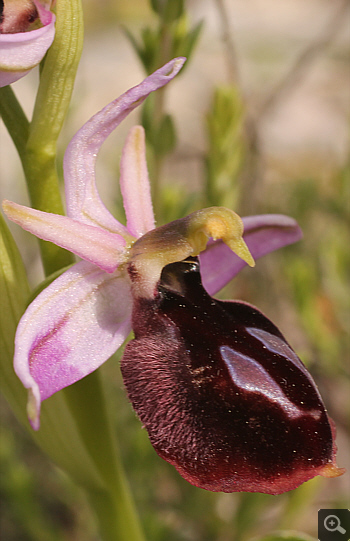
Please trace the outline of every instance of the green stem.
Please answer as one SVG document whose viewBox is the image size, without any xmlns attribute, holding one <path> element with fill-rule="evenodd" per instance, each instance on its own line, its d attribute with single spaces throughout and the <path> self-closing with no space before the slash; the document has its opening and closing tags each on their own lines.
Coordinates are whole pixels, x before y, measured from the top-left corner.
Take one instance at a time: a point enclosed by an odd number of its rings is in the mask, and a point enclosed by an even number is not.
<svg viewBox="0 0 350 541">
<path fill-rule="evenodd" d="M 155 213 L 158 218 L 161 218 L 161 205 L 162 201 L 160 188 L 162 168 L 163 167 L 164 157 L 161 153 L 157 152 L 157 148 L 153 148 L 153 164 L 152 187 L 152 199 Z M 172 44 L 171 25 L 162 19 L 160 20 L 160 45 L 158 51 L 158 58 L 156 64 L 157 68 L 163 65 L 171 59 Z M 153 124 L 155 128 L 155 131 L 157 131 L 162 121 L 164 114 L 164 108 L 166 87 L 165 86 L 155 91 L 154 102 L 154 107 Z"/>
<path fill-rule="evenodd" d="M 13 91 L 11 86 L 6 86 L 1 88 L 0 89 L 0 114 L 16 147 L 22 163 L 24 159 L 26 150 L 26 146 L 29 134 L 29 122 L 24 112 Z"/>
<path fill-rule="evenodd" d="M 70 409 L 75 419 L 81 437 L 105 484 L 106 491 L 89 491 L 88 495 L 99 519 L 101 532 L 105 541 L 144 541 L 139 521 L 123 469 L 107 408 L 99 371 L 95 371 L 83 379 L 63 391 Z"/>
<path fill-rule="evenodd" d="M 130 508 L 128 498 L 125 497 L 125 493 L 122 489 L 121 485 L 116 487 L 115 494 L 108 492 L 90 492 L 88 495 L 89 501 L 97 516 L 99 523 L 99 529 L 102 541 L 146 541 L 141 531 L 137 517 Z"/>
<path fill-rule="evenodd" d="M 83 43 L 83 25 L 81 0 L 57 0 L 56 7 L 56 28 L 55 39 L 46 56 L 41 74 L 40 82 L 30 128 L 25 157 L 23 161 L 25 174 L 32 206 L 43 211 L 59 214 L 63 214 L 63 207 L 60 192 L 56 166 L 57 140 L 67 113 Z M 42 241 L 40 244 L 44 268 L 47 275 L 73 262 L 73 256 L 68 252 L 50 243 Z"/>
</svg>

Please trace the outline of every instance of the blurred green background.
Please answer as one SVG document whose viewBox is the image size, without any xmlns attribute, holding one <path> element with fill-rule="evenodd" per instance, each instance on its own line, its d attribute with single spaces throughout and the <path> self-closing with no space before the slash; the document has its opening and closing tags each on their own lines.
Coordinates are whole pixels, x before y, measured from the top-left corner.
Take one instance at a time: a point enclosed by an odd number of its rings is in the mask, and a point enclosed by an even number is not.
<svg viewBox="0 0 350 541">
<path fill-rule="evenodd" d="M 171 126 L 165 127 L 168 145 L 161 154 L 152 128 L 154 103 L 134 112 L 106 142 L 99 158 L 97 173 L 100 193 L 110 210 L 123 220 L 118 189 L 118 168 L 122 145 L 129 127 L 142 119 L 149 132 L 149 173 L 157 188 L 156 214 L 159 225 L 205 205 L 224 204 L 241 214 L 284 213 L 297 219 L 304 232 L 304 240 L 260 260 L 254 270 L 247 268 L 219 295 L 223 298 L 239 298 L 257 305 L 280 328 L 309 369 L 317 383 L 330 414 L 337 426 L 338 466 L 349 468 L 349 311 L 350 305 L 349 270 L 350 181 L 349 164 L 349 12 L 342 12 L 343 3 L 320 0 L 249 0 L 190 0 L 184 4 L 186 13 L 180 27 L 193 28 L 203 22 L 187 68 L 166 89 L 164 109 L 171 117 Z M 279 496 L 252 494 L 213 494 L 191 486 L 156 455 L 125 396 L 118 365 L 119 352 L 101 368 L 113 404 L 116 428 L 127 473 L 148 540 L 154 541 L 244 541 L 283 531 L 295 531 L 317 538 L 317 509 L 349 507 L 349 475 L 334 479 L 316 478 L 290 493 Z M 39 451 L 2 399 L 0 448 L 1 470 L 0 496 L 1 500 L 0 530 L 3 541 L 98 541 L 96 525 L 83 493 Z M 126 28 L 139 44 L 143 27 L 156 31 L 160 22 L 146 0 L 83 0 L 87 33 L 70 112 L 60 139 L 61 158 L 71 137 L 90 116 L 145 76 L 144 69 L 127 36 Z M 24 204 L 28 203 L 22 171 L 10 138 L 1 124 L 2 179 L 0 196 Z M 33 287 L 43 278 L 35 238 L 11 226 L 26 264 Z M 29 117 L 35 94 L 38 74 L 32 73 L 13 86 Z"/>
</svg>

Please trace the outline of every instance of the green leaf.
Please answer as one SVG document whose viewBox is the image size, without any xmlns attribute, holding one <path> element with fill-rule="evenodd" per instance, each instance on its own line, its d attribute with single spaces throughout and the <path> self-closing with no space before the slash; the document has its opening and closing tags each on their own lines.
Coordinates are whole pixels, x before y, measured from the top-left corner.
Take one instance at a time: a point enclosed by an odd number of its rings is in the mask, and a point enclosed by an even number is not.
<svg viewBox="0 0 350 541">
<path fill-rule="evenodd" d="M 18 445 L 18 434 L 15 438 L 12 424 L 1 427 L 0 450 L 1 476 L 0 487 L 2 502 L 2 516 L 15 525 L 17 539 L 22 539 L 40 541 L 63 541 L 62 533 L 58 529 L 58 524 L 53 521 L 41 504 L 42 500 L 38 499 L 38 478 L 37 471 L 32 469 L 30 465 L 24 463 Z"/>
<path fill-rule="evenodd" d="M 154 30 L 151 28 L 147 27 L 143 29 L 141 34 L 143 43 L 143 49 L 141 58 L 143 63 L 145 67 L 146 72 L 149 76 L 157 67 L 156 64 L 158 56 L 158 52 L 161 46 L 161 39 L 159 29 Z"/>
<path fill-rule="evenodd" d="M 127 28 L 124 28 L 124 32 L 131 44 L 142 64 L 145 70 L 148 75 L 152 73 L 157 49 L 158 49 L 159 37 L 158 33 L 149 28 L 145 28 L 141 31 L 142 43 L 140 44 L 133 35 Z"/>
<path fill-rule="evenodd" d="M 12 87 L 10 85 L 0 88 L 0 114 L 16 147 L 19 155 L 22 161 L 24 160 L 29 132 L 29 122 L 24 112 L 13 91 Z"/>
<path fill-rule="evenodd" d="M 189 61 L 192 55 L 195 46 L 200 36 L 201 31 L 203 27 L 203 21 L 200 21 L 192 30 L 188 30 L 188 18 L 185 13 L 178 22 L 175 29 L 173 37 L 173 57 L 183 56 L 187 58 L 184 68 L 185 68 L 189 65 Z"/>
<path fill-rule="evenodd" d="M 1 361 L 6 357 L 12 360 L 14 335 L 16 327 L 26 305 L 30 292 L 26 274 L 19 252 L 10 232 L 1 213 L 0 216 L 0 296 L 1 300 L 0 325 Z M 1 362 L 1 366 L 4 371 L 4 376 L 12 380 L 11 373 L 13 372 L 12 363 L 9 368 L 6 363 Z M 13 378 L 15 382 L 12 390 L 12 385 L 10 384 L 9 392 L 15 392 L 17 381 Z"/>
</svg>

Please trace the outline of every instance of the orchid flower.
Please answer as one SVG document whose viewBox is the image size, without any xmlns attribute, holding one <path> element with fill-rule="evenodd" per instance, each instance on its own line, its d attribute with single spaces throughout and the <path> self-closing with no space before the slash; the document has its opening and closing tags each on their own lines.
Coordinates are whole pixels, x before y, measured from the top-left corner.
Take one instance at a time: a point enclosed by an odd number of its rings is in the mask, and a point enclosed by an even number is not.
<svg viewBox="0 0 350 541">
<path fill-rule="evenodd" d="M 161 456 L 176 466 L 180 473 L 193 484 L 212 490 L 256 490 L 274 493 L 283 492 L 318 474 L 331 476 L 340 474 L 334 462 L 335 449 L 329 420 L 311 377 L 274 325 L 256 309 L 241 303 L 234 304 L 217 301 L 209 296 L 217 292 L 247 264 L 254 266 L 254 259 L 300 239 L 301 231 L 293 219 L 280 215 L 260 215 L 241 219 L 233 211 L 220 207 L 200 210 L 174 222 L 155 228 L 145 154 L 145 139 L 142 127 L 136 125 L 129 133 L 121 156 L 120 183 L 126 217 L 126 227 L 118 222 L 104 206 L 98 194 L 95 181 L 95 161 L 102 143 L 121 121 L 151 93 L 169 82 L 180 71 L 185 59 L 177 57 L 93 116 L 74 136 L 65 153 L 64 164 L 67 216 L 53 215 L 5 201 L 3 207 L 8 217 L 32 233 L 71 251 L 82 259 L 49 285 L 31 304 L 20 321 L 16 336 L 14 367 L 24 386 L 29 390 L 28 413 L 33 428 L 39 429 L 40 401 L 94 371 L 119 348 L 133 328 L 136 337 L 127 346 L 122 362 L 122 372 L 129 397 L 149 433 L 152 444 Z M 274 455 L 269 456 L 271 446 L 279 436 L 278 426 L 287 426 L 289 419 L 294 426 L 285 446 L 300 432 L 295 448 L 288 453 L 289 464 L 282 457 L 273 473 Z M 322 451 L 309 446 L 300 459 L 301 449 L 314 428 L 319 426 Z M 257 455 L 265 434 L 262 419 L 266 412 L 271 422 L 268 431 L 264 465 L 260 465 Z M 240 411 L 247 411 L 244 419 L 230 419 L 230 400 L 238 412 L 235 396 L 241 397 Z M 236 442 L 247 421 L 258 435 L 256 442 L 242 432 L 240 447 Z M 301 386 L 301 398 L 281 383 L 292 372 L 291 386 Z M 281 359 L 282 376 L 271 371 L 274 356 Z M 200 283 L 198 255 L 205 290 Z M 236 346 L 246 339 L 249 348 Z M 221 426 L 218 439 L 215 426 Z"/>
<path fill-rule="evenodd" d="M 15 0 L 5 0 L 0 22 L 0 87 L 8 85 L 16 81 L 25 75 L 34 67 L 39 64 L 53 41 L 55 33 L 55 15 L 48 9 L 47 4 L 40 0 L 29 0 L 24 2 Z M 41 20 L 42 27 L 30 30 L 30 25 L 37 16 Z"/>
</svg>

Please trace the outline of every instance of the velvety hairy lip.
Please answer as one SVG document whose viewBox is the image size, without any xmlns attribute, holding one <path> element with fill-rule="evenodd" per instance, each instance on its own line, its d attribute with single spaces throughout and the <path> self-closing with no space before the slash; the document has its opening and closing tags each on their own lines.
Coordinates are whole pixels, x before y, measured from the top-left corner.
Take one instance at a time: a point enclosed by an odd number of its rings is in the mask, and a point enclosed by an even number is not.
<svg viewBox="0 0 350 541">
<path fill-rule="evenodd" d="M 245 491 L 278 494 L 295 488 L 305 481 L 331 468 L 334 475 L 343 473 L 335 465 L 335 452 L 331 424 L 316 386 L 309 373 L 274 324 L 253 306 L 239 302 L 218 301 L 210 297 L 202 287 L 197 259 L 191 259 L 165 267 L 154 299 L 140 299 L 133 304 L 133 327 L 136 337 L 127 345 L 122 361 L 122 373 L 130 400 L 148 432 L 151 443 L 160 456 L 175 466 L 181 475 L 192 484 L 205 489 L 224 492 Z"/>
</svg>

